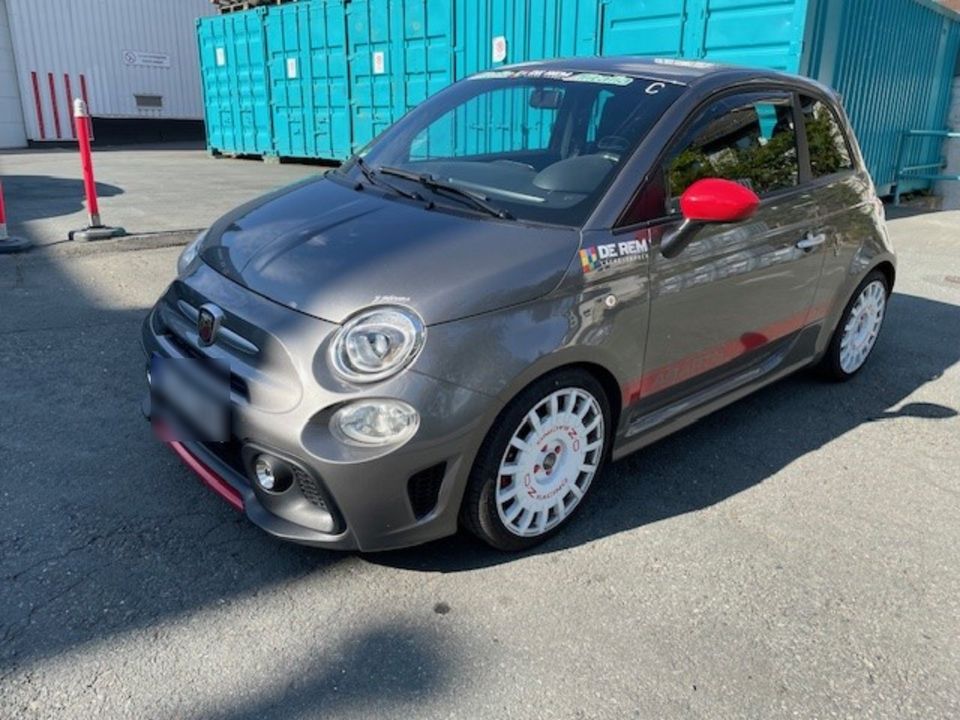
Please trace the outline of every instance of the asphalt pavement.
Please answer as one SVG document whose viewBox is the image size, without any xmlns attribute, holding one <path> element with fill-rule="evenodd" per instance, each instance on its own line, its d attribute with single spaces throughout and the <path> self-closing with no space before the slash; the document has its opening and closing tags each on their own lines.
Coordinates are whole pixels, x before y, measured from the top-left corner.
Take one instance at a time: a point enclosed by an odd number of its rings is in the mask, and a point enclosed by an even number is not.
<svg viewBox="0 0 960 720">
<path fill-rule="evenodd" d="M 103 222 L 111 226 L 124 228 L 132 235 L 205 228 L 221 215 L 250 198 L 326 170 L 325 166 L 314 164 L 273 164 L 255 160 L 212 159 L 198 143 L 94 147 L 93 159 L 99 203 Z M 88 225 L 80 161 L 76 149 L 32 149 L 0 151 L 0 175 L 6 196 L 9 230 L 12 235 L 31 240 L 34 245 L 43 246 L 64 242 L 69 232 Z"/>
<path fill-rule="evenodd" d="M 879 345 L 864 372 L 847 385 L 828 385 L 802 372 L 608 468 L 574 525 L 540 549 L 521 556 L 502 555 L 460 536 L 408 551 L 369 555 L 331 553 L 282 543 L 269 538 L 207 490 L 154 438 L 139 413 L 144 363 L 138 343 L 139 321 L 172 276 L 178 248 L 55 248 L 0 259 L 0 717 L 8 718 L 645 718 L 952 718 L 960 712 L 960 212 L 905 216 L 889 223 L 902 260 L 899 279 Z"/>
</svg>

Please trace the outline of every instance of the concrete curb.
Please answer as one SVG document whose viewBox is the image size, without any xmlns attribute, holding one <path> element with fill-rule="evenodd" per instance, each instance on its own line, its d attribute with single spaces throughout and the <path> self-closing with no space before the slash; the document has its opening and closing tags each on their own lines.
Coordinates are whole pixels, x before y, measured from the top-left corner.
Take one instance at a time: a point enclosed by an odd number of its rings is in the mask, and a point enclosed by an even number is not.
<svg viewBox="0 0 960 720">
<path fill-rule="evenodd" d="M 158 249 L 185 245 L 194 239 L 201 230 L 187 230 L 169 231 L 126 236 L 92 242 L 78 242 L 64 241 L 43 245 L 36 245 L 29 252 L 16 255 L 0 256 L 0 263 L 3 257 L 16 258 L 21 262 L 103 254 Z"/>
</svg>

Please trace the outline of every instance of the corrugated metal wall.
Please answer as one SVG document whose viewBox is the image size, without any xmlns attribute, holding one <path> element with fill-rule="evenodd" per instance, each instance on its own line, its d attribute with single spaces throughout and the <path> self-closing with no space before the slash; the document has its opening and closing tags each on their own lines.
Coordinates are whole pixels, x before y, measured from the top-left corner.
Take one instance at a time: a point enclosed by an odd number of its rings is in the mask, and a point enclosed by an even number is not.
<svg viewBox="0 0 960 720">
<path fill-rule="evenodd" d="M 26 143 L 26 137 L 18 84 L 16 77 L 16 70 L 6 9 L 6 0 L 0 0 L 0 148 L 12 148 L 23 147 Z"/>
<path fill-rule="evenodd" d="M 814 0 L 808 30 L 808 45 L 800 71 L 835 88 L 841 95 L 880 194 L 888 194 L 894 181 L 896 156 L 902 131 L 911 129 L 946 130 L 951 86 L 960 45 L 960 23 L 935 9 L 910 0 Z M 906 165 L 936 162 L 942 157 L 942 143 L 937 139 L 912 140 L 904 157 Z M 929 187 L 927 181 L 908 181 L 901 187 L 904 191 Z"/>
<path fill-rule="evenodd" d="M 85 84 L 92 114 L 98 117 L 196 119 L 204 117 L 196 46 L 195 19 L 217 11 L 205 0 L 7 0 L 19 85 L 30 140 L 69 140 L 72 136 L 68 95 L 81 96 Z M 139 107 L 135 95 L 160 97 L 161 107 Z"/>
</svg>

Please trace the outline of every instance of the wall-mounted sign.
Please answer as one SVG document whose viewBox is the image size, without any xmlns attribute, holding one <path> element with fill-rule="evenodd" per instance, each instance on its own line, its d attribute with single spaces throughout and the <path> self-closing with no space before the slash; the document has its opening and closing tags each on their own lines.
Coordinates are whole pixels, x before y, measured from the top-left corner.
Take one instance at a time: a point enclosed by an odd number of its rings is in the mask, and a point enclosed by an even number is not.
<svg viewBox="0 0 960 720">
<path fill-rule="evenodd" d="M 507 53 L 507 42 L 505 36 L 495 36 L 492 41 L 492 61 L 496 63 L 498 62 L 502 62 L 506 59 Z"/>
<path fill-rule="evenodd" d="M 129 66 L 162 68 L 171 68 L 171 58 L 170 54 L 128 50 L 122 51 L 122 60 L 125 65 Z"/>
<path fill-rule="evenodd" d="M 384 52 L 379 51 L 373 53 L 372 61 L 373 65 L 373 74 L 385 74 L 385 59 Z"/>
</svg>

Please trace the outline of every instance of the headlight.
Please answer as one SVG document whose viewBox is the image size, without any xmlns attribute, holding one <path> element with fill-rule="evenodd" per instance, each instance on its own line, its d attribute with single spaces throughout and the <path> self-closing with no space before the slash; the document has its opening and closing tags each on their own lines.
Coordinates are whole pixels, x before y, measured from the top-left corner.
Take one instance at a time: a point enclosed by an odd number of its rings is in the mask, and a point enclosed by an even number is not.
<svg viewBox="0 0 960 720">
<path fill-rule="evenodd" d="M 177 271 L 178 277 L 182 277 L 188 268 L 194 261 L 197 258 L 200 247 L 206 235 L 207 231 L 205 230 L 186 246 L 180 255 L 177 262 Z"/>
<path fill-rule="evenodd" d="M 419 415 L 415 409 L 400 400 L 360 400 L 344 406 L 333 415 L 330 422 L 332 433 L 341 439 L 352 444 L 368 446 L 378 446 L 405 442 L 414 434 L 419 426 Z"/>
<path fill-rule="evenodd" d="M 363 383 L 377 381 L 395 374 L 412 362 L 422 347 L 425 337 L 425 328 L 422 321 L 413 311 L 400 307 L 381 307 L 363 311 L 345 324 L 339 331 L 331 346 L 330 357 L 332 365 L 339 374 L 352 382 Z"/>
</svg>

